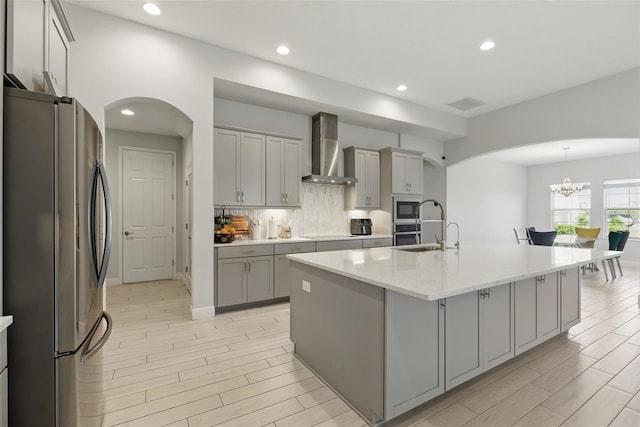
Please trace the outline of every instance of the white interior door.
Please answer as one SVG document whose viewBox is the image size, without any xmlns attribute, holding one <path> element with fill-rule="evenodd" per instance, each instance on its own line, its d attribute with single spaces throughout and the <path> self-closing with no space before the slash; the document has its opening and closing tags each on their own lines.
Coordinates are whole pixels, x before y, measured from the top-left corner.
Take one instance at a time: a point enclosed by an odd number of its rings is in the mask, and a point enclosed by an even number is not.
<svg viewBox="0 0 640 427">
<path fill-rule="evenodd" d="M 174 249 L 173 236 L 174 210 L 173 195 L 174 179 L 172 154 L 168 153 L 125 149 L 122 153 L 122 189 L 123 273 L 123 283 L 168 279 L 173 278 Z"/>
</svg>

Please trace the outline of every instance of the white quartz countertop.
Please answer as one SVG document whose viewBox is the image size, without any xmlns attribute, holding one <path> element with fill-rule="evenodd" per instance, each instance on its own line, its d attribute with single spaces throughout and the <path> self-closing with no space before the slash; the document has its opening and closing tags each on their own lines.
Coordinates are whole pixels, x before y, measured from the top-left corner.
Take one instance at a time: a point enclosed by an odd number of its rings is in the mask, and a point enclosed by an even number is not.
<svg viewBox="0 0 640 427">
<path fill-rule="evenodd" d="M 12 315 L 8 315 L 6 316 L 0 316 L 0 333 L 7 329 L 13 322 L 13 317 Z"/>
<path fill-rule="evenodd" d="M 392 238 L 392 235 L 371 234 L 373 235 L 360 235 L 356 236 L 348 235 L 336 235 L 295 237 L 284 239 L 285 238 L 272 239 L 250 240 L 252 239 L 236 240 L 230 243 L 214 243 L 214 247 L 228 247 L 248 245 L 276 244 L 287 243 L 311 242 L 322 241 L 344 240 L 361 239 Z"/>
<path fill-rule="evenodd" d="M 462 241 L 459 250 L 412 252 L 401 250 L 411 247 L 407 246 L 308 253 L 287 255 L 288 259 L 411 296 L 427 300 L 435 300 L 507 283 L 615 257 L 622 252 L 579 248 L 534 246 L 505 243 L 474 241 Z"/>
</svg>

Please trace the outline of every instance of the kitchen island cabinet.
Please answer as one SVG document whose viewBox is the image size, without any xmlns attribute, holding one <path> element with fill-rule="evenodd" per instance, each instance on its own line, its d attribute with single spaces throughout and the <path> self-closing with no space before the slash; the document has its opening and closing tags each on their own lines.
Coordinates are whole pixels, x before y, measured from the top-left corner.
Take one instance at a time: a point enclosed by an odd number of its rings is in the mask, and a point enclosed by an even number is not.
<svg viewBox="0 0 640 427">
<path fill-rule="evenodd" d="M 516 282 L 515 287 L 515 320 L 516 354 L 521 353 L 560 333 L 560 297 L 557 273 L 540 275 Z"/>
<path fill-rule="evenodd" d="M 463 242 L 461 250 L 431 251 L 424 245 L 288 255 L 292 262 L 291 303 L 291 333 L 295 354 L 355 408 L 371 424 L 387 421 L 462 383 L 561 332 L 561 319 L 567 319 L 567 324 L 579 322 L 579 292 L 575 292 L 579 266 L 616 256 L 619 252 L 572 248 L 559 248 L 487 242 Z M 567 292 L 560 292 L 565 283 Z"/>
<path fill-rule="evenodd" d="M 508 283 L 503 285 L 478 291 L 447 298 L 441 303 L 445 316 L 446 331 L 445 338 L 446 345 L 445 350 L 445 382 L 446 388 L 450 389 L 468 380 L 489 369 L 514 357 L 513 328 L 513 284 Z"/>
</svg>

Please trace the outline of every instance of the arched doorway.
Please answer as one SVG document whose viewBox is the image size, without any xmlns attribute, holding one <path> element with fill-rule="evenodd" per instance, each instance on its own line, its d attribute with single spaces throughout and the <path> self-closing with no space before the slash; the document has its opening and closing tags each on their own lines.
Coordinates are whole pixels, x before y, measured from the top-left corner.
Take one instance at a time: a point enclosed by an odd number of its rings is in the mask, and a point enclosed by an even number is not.
<svg viewBox="0 0 640 427">
<path fill-rule="evenodd" d="M 177 108 L 161 100 L 148 98 L 125 98 L 112 103 L 105 108 L 105 164 L 111 185 L 114 211 L 114 237 L 112 258 L 107 275 L 107 285 L 167 279 L 183 279 L 189 289 L 191 284 L 191 247 L 190 234 L 192 219 L 192 203 L 190 188 L 192 165 L 192 121 Z"/>
</svg>

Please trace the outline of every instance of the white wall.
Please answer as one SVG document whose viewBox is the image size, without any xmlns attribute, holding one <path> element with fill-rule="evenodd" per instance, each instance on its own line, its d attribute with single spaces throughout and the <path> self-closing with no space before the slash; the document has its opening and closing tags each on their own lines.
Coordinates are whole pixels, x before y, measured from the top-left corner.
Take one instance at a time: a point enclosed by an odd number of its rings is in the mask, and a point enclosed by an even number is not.
<svg viewBox="0 0 640 427">
<path fill-rule="evenodd" d="M 551 208 L 551 201 L 549 185 L 561 183 L 567 172 L 573 182 L 591 182 L 591 200 L 590 227 L 601 227 L 603 231 L 599 234 L 601 238 L 597 243 L 597 247 L 608 248 L 608 242 L 604 216 L 603 181 L 613 179 L 640 178 L 640 153 L 591 159 L 527 167 L 527 220 L 525 225 L 547 230 L 552 229 Z M 623 259 L 629 260 L 640 261 L 640 241 L 634 240 L 629 240 L 625 248 Z"/>
<path fill-rule="evenodd" d="M 183 203 L 183 188 L 180 184 L 183 174 L 182 149 L 182 138 L 151 134 L 125 131 L 107 128 L 105 135 L 106 160 L 105 165 L 110 186 L 114 216 L 113 221 L 113 243 L 111 256 L 107 273 L 107 284 L 122 284 L 122 256 L 121 249 L 123 232 L 121 223 L 122 215 L 120 200 L 121 179 L 119 167 L 120 159 L 120 148 L 125 146 L 155 149 L 171 151 L 176 153 L 176 243 L 177 251 L 175 255 L 177 272 L 184 271 L 182 251 L 183 233 L 184 227 L 180 227 L 183 221 L 183 213 L 181 207 Z"/>
<path fill-rule="evenodd" d="M 460 240 L 481 240 L 507 242 L 514 242 L 513 227 L 526 225 L 526 207 L 527 175 L 526 168 L 522 166 L 480 158 L 476 158 L 447 168 L 447 201 L 448 207 L 447 220 L 457 222 L 460 227 Z M 449 244 L 455 239 L 455 231 L 451 226 L 448 236 Z"/>
<path fill-rule="evenodd" d="M 446 141 L 445 146 L 446 164 L 451 165 L 468 158 L 507 148 L 543 142 L 567 139 L 592 138 L 640 138 L 640 67 L 626 72 L 607 77 L 498 110 L 477 116 L 469 119 L 467 136 L 454 141 Z"/>
</svg>

